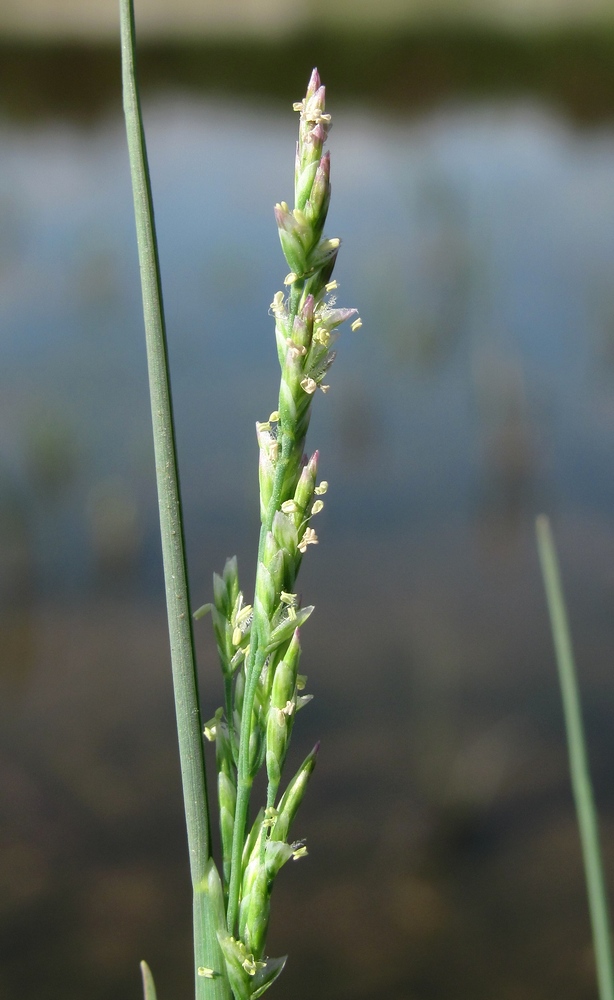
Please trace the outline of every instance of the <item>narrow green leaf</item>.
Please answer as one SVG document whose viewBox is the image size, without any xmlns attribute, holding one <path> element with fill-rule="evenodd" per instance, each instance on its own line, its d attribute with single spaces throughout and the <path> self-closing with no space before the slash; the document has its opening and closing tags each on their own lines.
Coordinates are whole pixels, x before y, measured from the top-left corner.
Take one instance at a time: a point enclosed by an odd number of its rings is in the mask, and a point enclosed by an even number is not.
<svg viewBox="0 0 614 1000">
<path fill-rule="evenodd" d="M 194 979 L 196 1000 L 230 1000 L 230 991 L 226 977 L 209 978 L 205 971 L 212 967 L 210 955 L 220 955 L 209 895 L 202 891 L 208 872 L 210 825 L 197 676 L 186 560 L 162 292 L 152 197 L 136 72 L 135 35 L 133 0 L 120 0 L 123 99 L 133 193 L 145 328 L 162 550 L 181 771 L 193 896 Z"/>
<path fill-rule="evenodd" d="M 536 521 L 537 542 L 548 605 L 562 696 L 568 747 L 571 780 L 580 833 L 595 953 L 600 1000 L 614 1000 L 614 980 L 609 915 L 598 828 L 598 822 L 592 789 L 576 671 L 565 603 L 554 542 L 548 518 L 542 514 Z"/>
</svg>

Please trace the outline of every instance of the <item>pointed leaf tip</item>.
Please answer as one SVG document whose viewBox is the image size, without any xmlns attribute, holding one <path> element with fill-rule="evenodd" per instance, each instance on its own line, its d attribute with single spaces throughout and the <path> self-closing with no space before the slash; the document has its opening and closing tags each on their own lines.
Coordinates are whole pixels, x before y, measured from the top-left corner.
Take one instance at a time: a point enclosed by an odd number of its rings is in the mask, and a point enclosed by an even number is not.
<svg viewBox="0 0 614 1000">
<path fill-rule="evenodd" d="M 140 966 L 142 976 L 144 1000 L 157 1000 L 155 985 L 151 971 L 148 965 L 145 961 L 141 961 Z"/>
<path fill-rule="evenodd" d="M 269 987 L 278 977 L 281 973 L 287 960 L 287 955 L 280 958 L 270 958 L 266 960 L 265 966 L 257 971 L 254 976 L 252 986 L 251 1000 L 258 1000 Z"/>
</svg>

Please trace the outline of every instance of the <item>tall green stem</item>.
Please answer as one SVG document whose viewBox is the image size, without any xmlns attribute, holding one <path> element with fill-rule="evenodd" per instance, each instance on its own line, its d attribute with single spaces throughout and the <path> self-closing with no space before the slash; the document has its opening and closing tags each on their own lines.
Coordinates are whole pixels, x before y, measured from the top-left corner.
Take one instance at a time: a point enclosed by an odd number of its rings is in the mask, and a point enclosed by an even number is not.
<svg viewBox="0 0 614 1000">
<path fill-rule="evenodd" d="M 543 515 L 537 518 L 536 526 L 538 549 L 547 598 L 563 703 L 569 755 L 571 779 L 580 833 L 595 953 L 600 1000 L 614 1000 L 614 981 L 608 908 L 598 829 L 598 822 L 592 789 L 574 658 L 555 546 L 548 518 Z"/>
<path fill-rule="evenodd" d="M 210 826 L 200 711 L 185 551 L 161 283 L 150 181 L 135 67 L 135 26 L 132 0 L 120 0 L 123 94 L 134 203 L 144 314 L 166 597 L 183 792 L 194 903 L 195 993 L 197 1000 L 227 1000 L 230 994 L 224 977 L 218 976 L 212 979 L 202 974 L 204 970 L 221 968 L 221 960 L 214 927 L 207 911 L 206 875 L 210 849 Z"/>
</svg>

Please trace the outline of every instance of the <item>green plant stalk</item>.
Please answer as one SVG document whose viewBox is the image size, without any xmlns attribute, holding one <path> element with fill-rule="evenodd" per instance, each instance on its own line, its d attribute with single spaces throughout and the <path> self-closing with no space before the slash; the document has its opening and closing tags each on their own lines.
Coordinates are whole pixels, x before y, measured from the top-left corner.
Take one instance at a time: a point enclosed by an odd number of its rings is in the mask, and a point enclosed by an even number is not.
<svg viewBox="0 0 614 1000">
<path fill-rule="evenodd" d="M 214 927 L 208 917 L 208 896 L 205 890 L 210 849 L 210 826 L 203 744 L 183 529 L 161 282 L 151 189 L 135 65 L 135 33 L 133 0 L 120 0 L 123 96 L 134 203 L 145 326 L 156 470 L 168 621 L 183 792 L 193 893 L 195 997 L 199 1000 L 229 1000 L 230 991 L 224 976 L 207 977 L 206 971 L 223 967 Z"/>
<path fill-rule="evenodd" d="M 593 796 L 575 665 L 566 609 L 553 537 L 548 518 L 541 514 L 536 521 L 537 544 L 548 605 L 562 696 L 569 756 L 571 780 L 580 833 L 594 945 L 600 1000 L 614 1000 L 614 979 L 608 906 L 598 830 L 598 820 Z"/>
</svg>

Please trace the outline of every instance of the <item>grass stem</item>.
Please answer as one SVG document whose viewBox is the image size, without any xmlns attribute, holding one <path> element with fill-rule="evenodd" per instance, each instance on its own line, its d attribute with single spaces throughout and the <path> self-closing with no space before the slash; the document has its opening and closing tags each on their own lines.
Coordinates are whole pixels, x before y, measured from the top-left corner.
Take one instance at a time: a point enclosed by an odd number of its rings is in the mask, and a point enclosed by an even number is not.
<svg viewBox="0 0 614 1000">
<path fill-rule="evenodd" d="M 201 970 L 220 968 L 222 964 L 213 921 L 208 919 L 206 886 L 208 861 L 210 853 L 210 825 L 198 690 L 179 483 L 161 282 L 150 180 L 135 66 L 135 33 L 133 0 L 120 0 L 123 96 L 134 203 L 143 303 L 166 597 L 182 781 L 191 874 L 194 896 L 194 959 L 195 993 L 197 1000 L 228 1000 L 230 993 L 225 977 L 208 978 Z"/>
<path fill-rule="evenodd" d="M 594 802 L 574 658 L 556 551 L 549 521 L 545 515 L 540 515 L 536 522 L 537 544 L 548 605 L 562 696 L 569 756 L 571 780 L 579 826 L 593 937 L 600 1000 L 614 1000 L 614 981 L 608 905 L 599 838 L 597 814 Z"/>
</svg>

